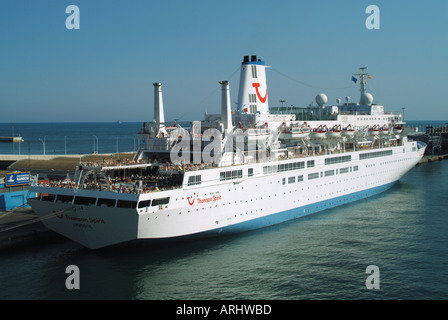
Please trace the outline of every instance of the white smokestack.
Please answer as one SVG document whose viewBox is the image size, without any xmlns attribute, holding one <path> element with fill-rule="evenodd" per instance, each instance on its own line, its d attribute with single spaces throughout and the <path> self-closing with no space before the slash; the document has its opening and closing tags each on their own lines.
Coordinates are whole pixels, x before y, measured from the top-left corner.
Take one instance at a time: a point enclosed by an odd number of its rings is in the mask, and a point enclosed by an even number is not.
<svg viewBox="0 0 448 320">
<path fill-rule="evenodd" d="M 221 116 L 221 122 L 223 123 L 224 129 L 227 133 L 229 131 L 233 128 L 232 124 L 231 105 L 230 98 L 229 81 L 226 80 L 218 82 L 222 85 Z"/>
<path fill-rule="evenodd" d="M 263 114 L 269 114 L 269 107 L 267 90 L 266 71 L 265 72 L 266 67 L 265 62 L 260 60 L 255 56 L 245 56 L 241 68 L 239 93 L 237 109 L 238 113 Z"/>
<path fill-rule="evenodd" d="M 154 119 L 156 123 L 157 137 L 161 137 L 159 135 L 161 132 L 165 134 L 166 133 L 165 126 L 164 111 L 163 107 L 162 88 L 162 83 L 153 83 L 154 87 Z"/>
</svg>

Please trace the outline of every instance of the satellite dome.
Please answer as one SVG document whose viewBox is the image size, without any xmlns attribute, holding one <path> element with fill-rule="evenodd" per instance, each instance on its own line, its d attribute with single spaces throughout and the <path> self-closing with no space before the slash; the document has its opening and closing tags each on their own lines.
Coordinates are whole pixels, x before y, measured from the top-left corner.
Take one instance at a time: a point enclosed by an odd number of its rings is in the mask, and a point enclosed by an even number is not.
<svg viewBox="0 0 448 320">
<path fill-rule="evenodd" d="M 342 100 L 339 98 L 337 98 L 336 101 L 339 105 L 340 104 Z"/>
<path fill-rule="evenodd" d="M 360 104 L 363 105 L 371 105 L 373 101 L 373 96 L 369 93 L 363 93 L 361 96 L 360 100 Z"/>
<path fill-rule="evenodd" d="M 347 104 L 350 100 L 351 99 L 350 96 L 346 96 L 345 99 L 347 102 Z"/>
<path fill-rule="evenodd" d="M 325 94 L 321 93 L 316 96 L 316 103 L 320 106 L 322 106 L 326 104 L 328 100 L 327 96 Z"/>
</svg>

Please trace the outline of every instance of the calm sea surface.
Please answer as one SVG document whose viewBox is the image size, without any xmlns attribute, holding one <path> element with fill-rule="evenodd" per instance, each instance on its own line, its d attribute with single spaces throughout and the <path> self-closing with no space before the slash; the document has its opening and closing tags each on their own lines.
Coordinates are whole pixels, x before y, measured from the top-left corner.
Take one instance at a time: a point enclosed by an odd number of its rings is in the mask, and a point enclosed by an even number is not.
<svg viewBox="0 0 448 320">
<path fill-rule="evenodd" d="M 36 247 L 26 248 L 0 253 L 0 299 L 283 299 L 287 300 L 306 299 L 448 299 L 448 160 L 416 166 L 387 192 L 374 197 L 325 211 L 300 219 L 264 229 L 224 238 L 168 245 L 148 245 L 116 248 L 112 250 L 90 251 L 73 242 L 62 240 Z M 77 265 L 80 271 L 80 290 L 68 290 L 64 284 L 68 276 L 65 272 L 68 265 Z M 366 289 L 366 269 L 370 264 L 379 268 L 379 289 Z M 108 124 L 115 127 L 127 126 L 130 136 L 139 129 L 140 124 Z M 95 131 L 99 139 L 100 153 L 102 147 L 100 135 Z"/>
</svg>

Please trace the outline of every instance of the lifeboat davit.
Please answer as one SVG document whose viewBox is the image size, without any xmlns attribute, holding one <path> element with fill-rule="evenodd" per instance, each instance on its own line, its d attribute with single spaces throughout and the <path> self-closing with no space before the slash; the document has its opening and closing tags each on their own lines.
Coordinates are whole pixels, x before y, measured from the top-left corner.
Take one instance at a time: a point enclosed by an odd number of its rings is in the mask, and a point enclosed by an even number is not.
<svg viewBox="0 0 448 320">
<path fill-rule="evenodd" d="M 319 127 L 312 130 L 310 134 L 310 137 L 314 139 L 322 139 L 326 138 L 326 134 L 328 130 L 326 126 L 324 126 L 320 125 Z"/>
</svg>

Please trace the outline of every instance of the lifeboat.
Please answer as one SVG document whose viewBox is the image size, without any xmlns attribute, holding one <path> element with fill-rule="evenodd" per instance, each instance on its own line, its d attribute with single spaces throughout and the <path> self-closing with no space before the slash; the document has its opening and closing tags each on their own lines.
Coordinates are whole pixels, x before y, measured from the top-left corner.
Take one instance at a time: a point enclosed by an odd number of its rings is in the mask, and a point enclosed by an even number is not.
<svg viewBox="0 0 448 320">
<path fill-rule="evenodd" d="M 380 129 L 378 125 L 374 125 L 374 126 L 368 128 L 368 131 L 369 135 L 374 136 L 378 136 L 380 133 Z"/>
<path fill-rule="evenodd" d="M 339 125 L 335 125 L 334 127 L 327 131 L 327 133 L 326 133 L 329 138 L 337 138 L 341 137 L 342 131 L 341 126 Z"/>
<path fill-rule="evenodd" d="M 237 131 L 234 136 L 243 136 L 246 140 L 247 138 L 247 142 L 266 141 L 270 138 L 271 134 L 271 132 L 268 127 L 268 124 L 266 123 L 262 125 L 253 127 L 251 128 L 246 128 L 246 129 L 242 127 L 241 123 L 239 123 L 239 128 L 242 130 Z"/>
<path fill-rule="evenodd" d="M 388 134 L 389 134 L 389 127 L 388 127 L 384 125 L 384 127 L 383 125 L 380 129 L 380 135 L 384 136 Z"/>
<path fill-rule="evenodd" d="M 326 126 L 323 126 L 321 125 L 317 128 L 313 129 L 310 133 L 310 138 L 317 139 L 324 139 L 328 130 Z"/>
<path fill-rule="evenodd" d="M 402 125 L 395 125 L 393 128 L 393 132 L 394 134 L 398 134 L 402 133 L 403 129 Z"/>
<path fill-rule="evenodd" d="M 291 123 L 289 127 L 288 128 L 284 122 L 283 125 L 283 129 L 281 133 L 280 139 L 285 140 L 292 141 L 296 141 L 301 140 L 306 138 L 310 135 L 311 131 L 310 127 L 305 123 L 301 125 L 298 123 Z"/>
<path fill-rule="evenodd" d="M 355 130 L 351 127 L 353 126 L 349 125 L 343 129 L 341 135 L 345 137 L 353 137 L 355 134 Z"/>
</svg>

